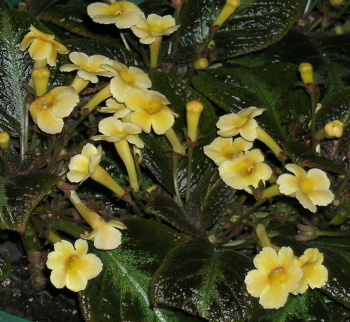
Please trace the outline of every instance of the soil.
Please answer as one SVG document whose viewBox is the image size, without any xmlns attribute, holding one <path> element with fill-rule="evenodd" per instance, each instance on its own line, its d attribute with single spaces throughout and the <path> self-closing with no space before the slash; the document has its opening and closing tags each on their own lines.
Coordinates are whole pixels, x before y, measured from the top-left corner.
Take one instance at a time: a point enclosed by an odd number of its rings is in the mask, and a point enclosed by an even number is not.
<svg viewBox="0 0 350 322">
<path fill-rule="evenodd" d="M 46 322 L 58 322 L 62 321 L 79 322 L 83 322 L 76 294 L 65 289 L 61 290 L 56 289 L 49 283 L 49 270 L 44 270 L 43 281 L 40 285 L 29 275 L 28 262 L 27 258 L 21 249 L 21 245 L 18 242 L 18 235 L 10 236 L 6 241 L 0 241 L 0 254 L 8 258 L 11 264 L 11 274 L 5 279 L 0 282 L 0 310 L 29 321 Z"/>
</svg>

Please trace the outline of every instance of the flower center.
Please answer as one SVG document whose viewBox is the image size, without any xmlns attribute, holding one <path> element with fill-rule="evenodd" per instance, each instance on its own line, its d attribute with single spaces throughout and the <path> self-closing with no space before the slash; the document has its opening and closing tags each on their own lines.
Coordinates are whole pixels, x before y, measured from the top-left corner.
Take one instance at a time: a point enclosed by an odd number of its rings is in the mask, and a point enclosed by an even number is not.
<svg viewBox="0 0 350 322">
<path fill-rule="evenodd" d="M 225 158 L 230 159 L 231 159 L 236 156 L 239 155 L 239 151 L 238 151 L 234 148 L 232 146 L 228 146 L 223 149 L 223 154 Z"/>
<path fill-rule="evenodd" d="M 67 271 L 73 271 L 75 268 L 77 264 L 77 260 L 80 258 L 75 254 L 74 254 L 70 256 L 69 257 L 66 262 L 66 267 Z"/>
<path fill-rule="evenodd" d="M 245 168 L 242 174 L 244 176 L 248 176 L 252 174 L 255 170 L 255 164 L 253 164 Z"/>
<path fill-rule="evenodd" d="M 150 114 L 155 114 L 162 110 L 164 105 L 159 102 L 154 102 L 154 101 L 152 102 L 148 102 L 148 104 L 143 107 L 146 112 Z"/>
<path fill-rule="evenodd" d="M 248 117 L 250 116 L 245 116 L 247 117 L 240 117 L 238 121 L 237 122 L 237 123 L 236 127 L 239 128 L 240 128 L 247 123 L 250 118 Z"/>
<path fill-rule="evenodd" d="M 300 189 L 302 192 L 306 194 L 310 193 L 313 189 L 312 185 L 308 180 L 301 178 L 300 180 L 299 178 L 299 183 Z"/>
<path fill-rule="evenodd" d="M 120 76 L 123 81 L 130 85 L 132 85 L 134 82 L 134 77 L 127 72 L 123 70 L 122 69 L 119 73 Z"/>
<path fill-rule="evenodd" d="M 270 281 L 272 284 L 277 283 L 282 284 L 284 281 L 284 276 L 285 276 L 283 267 L 276 267 L 271 273 L 269 277 L 270 277 Z"/>
<path fill-rule="evenodd" d="M 113 15 L 117 16 L 122 14 L 123 12 L 123 8 L 122 4 L 121 4 L 117 2 L 117 3 L 112 4 L 108 9 L 108 12 L 112 15 Z"/>
</svg>

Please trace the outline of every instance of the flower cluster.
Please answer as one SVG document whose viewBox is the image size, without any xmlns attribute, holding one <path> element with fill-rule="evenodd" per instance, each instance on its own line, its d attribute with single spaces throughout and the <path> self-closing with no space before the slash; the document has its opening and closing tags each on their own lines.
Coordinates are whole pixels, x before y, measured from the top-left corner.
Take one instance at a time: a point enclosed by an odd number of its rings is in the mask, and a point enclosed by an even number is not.
<svg viewBox="0 0 350 322">
<path fill-rule="evenodd" d="M 259 303 L 266 309 L 277 309 L 283 307 L 287 301 L 290 292 L 295 295 L 304 293 L 308 287 L 313 288 L 321 288 L 327 283 L 328 277 L 328 271 L 324 265 L 322 265 L 323 259 L 323 255 L 318 249 L 314 248 L 307 249 L 300 258 L 295 258 L 293 251 L 290 247 L 283 247 L 277 251 L 271 247 L 264 247 L 260 253 L 254 258 L 253 262 L 256 269 L 251 271 L 246 275 L 245 282 L 248 293 L 254 297 L 259 297 Z"/>
<path fill-rule="evenodd" d="M 251 187 L 258 188 L 260 181 L 264 182 L 270 178 L 272 174 L 272 169 L 264 162 L 264 157 L 260 150 L 256 149 L 249 151 L 253 145 L 252 141 L 258 138 L 258 124 L 254 118 L 264 112 L 264 109 L 259 109 L 255 107 L 250 107 L 237 113 L 228 114 L 220 117 L 217 123 L 219 137 L 214 140 L 210 145 L 204 147 L 204 153 L 216 163 L 219 167 L 219 175 L 226 184 L 235 189 L 243 189 L 251 194 Z M 231 138 L 239 134 L 242 136 L 235 139 Z"/>
</svg>

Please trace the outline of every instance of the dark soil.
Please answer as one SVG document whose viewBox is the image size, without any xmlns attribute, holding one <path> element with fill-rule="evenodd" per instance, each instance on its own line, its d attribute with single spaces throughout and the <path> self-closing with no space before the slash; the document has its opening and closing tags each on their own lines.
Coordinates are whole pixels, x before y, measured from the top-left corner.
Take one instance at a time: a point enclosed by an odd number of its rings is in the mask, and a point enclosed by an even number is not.
<svg viewBox="0 0 350 322">
<path fill-rule="evenodd" d="M 7 278 L 0 282 L 0 310 L 10 314 L 30 321 L 45 322 L 58 322 L 62 321 L 77 322 L 82 322 L 82 319 L 76 294 L 65 289 L 61 290 L 57 290 L 50 284 L 49 277 L 50 271 L 46 269 L 43 273 L 42 284 L 32 276 L 32 278 L 29 273 L 27 257 L 23 253 L 20 245 L 16 240 L 17 234 L 4 241 L 0 241 L 0 254 L 8 258 L 11 264 L 11 274 Z"/>
</svg>

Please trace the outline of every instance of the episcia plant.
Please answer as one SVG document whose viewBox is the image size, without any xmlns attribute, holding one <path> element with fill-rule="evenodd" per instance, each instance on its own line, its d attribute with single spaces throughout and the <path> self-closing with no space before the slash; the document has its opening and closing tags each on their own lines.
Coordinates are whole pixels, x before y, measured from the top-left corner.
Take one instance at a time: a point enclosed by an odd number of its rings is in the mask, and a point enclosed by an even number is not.
<svg viewBox="0 0 350 322">
<path fill-rule="evenodd" d="M 31 281 L 37 287 L 65 288 L 78 293 L 83 318 L 88 321 L 267 321 L 304 320 L 341 321 L 350 315 L 350 283 L 347 277 L 350 264 L 349 217 L 349 104 L 350 100 L 348 47 L 350 39 L 346 32 L 350 4 L 340 1 L 323 1 L 255 0 L 173 0 L 169 1 L 145 1 L 139 6 L 127 1 L 96 2 L 86 5 L 56 1 L 33 1 L 17 10 L 7 10 L 0 13 L 0 80 L 2 86 L 0 120 L 0 218 L 1 238 L 5 240 L 9 230 L 16 231 L 28 256 Z M 0 278 L 6 278 L 10 271 L 8 261 L 0 259 Z"/>
</svg>

